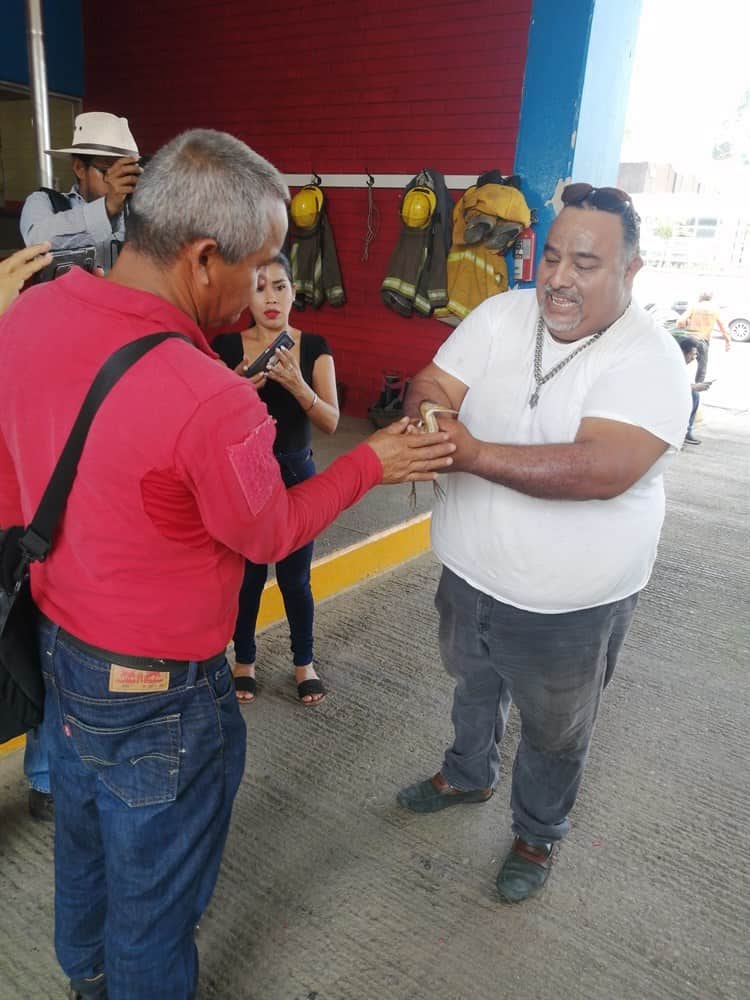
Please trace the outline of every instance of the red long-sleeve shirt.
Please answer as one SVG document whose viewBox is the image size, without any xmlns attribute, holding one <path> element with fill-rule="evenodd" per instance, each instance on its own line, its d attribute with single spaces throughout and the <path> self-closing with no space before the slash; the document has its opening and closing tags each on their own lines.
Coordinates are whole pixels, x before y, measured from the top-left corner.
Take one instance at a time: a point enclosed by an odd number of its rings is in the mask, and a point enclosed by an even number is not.
<svg viewBox="0 0 750 1000">
<path fill-rule="evenodd" d="M 274 562 L 312 539 L 338 515 L 382 479 L 382 466 L 373 450 L 364 444 L 337 460 L 324 472 L 287 491 L 272 452 L 276 428 L 252 385 L 218 363 L 201 331 L 189 317 L 161 298 L 73 270 L 67 276 L 24 293 L 0 321 L 0 526 L 30 522 L 84 397 L 101 364 L 120 346 L 150 332 L 175 331 L 187 335 L 195 346 L 175 340 L 165 342 L 137 362 L 108 395 L 94 419 L 52 552 L 44 563 L 32 566 L 32 589 L 37 604 L 47 616 L 84 641 L 125 654 L 183 659 L 207 657 L 224 648 L 233 630 L 244 557 L 260 563 Z"/>
</svg>

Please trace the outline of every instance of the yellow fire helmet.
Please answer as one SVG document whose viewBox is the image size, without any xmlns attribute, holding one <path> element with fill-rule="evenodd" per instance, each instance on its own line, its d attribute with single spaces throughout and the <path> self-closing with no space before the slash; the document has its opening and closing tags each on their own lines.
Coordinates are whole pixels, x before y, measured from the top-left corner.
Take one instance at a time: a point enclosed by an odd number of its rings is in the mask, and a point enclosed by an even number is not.
<svg viewBox="0 0 750 1000">
<path fill-rule="evenodd" d="M 401 207 L 401 217 L 404 225 L 411 229 L 425 229 L 430 223 L 437 204 L 436 196 L 433 190 L 425 186 L 415 186 L 408 191 L 403 199 Z"/>
<path fill-rule="evenodd" d="M 294 224 L 301 229 L 309 229 L 317 223 L 324 199 L 322 190 L 316 185 L 311 184 L 303 187 L 295 194 L 291 201 L 290 212 Z"/>
</svg>

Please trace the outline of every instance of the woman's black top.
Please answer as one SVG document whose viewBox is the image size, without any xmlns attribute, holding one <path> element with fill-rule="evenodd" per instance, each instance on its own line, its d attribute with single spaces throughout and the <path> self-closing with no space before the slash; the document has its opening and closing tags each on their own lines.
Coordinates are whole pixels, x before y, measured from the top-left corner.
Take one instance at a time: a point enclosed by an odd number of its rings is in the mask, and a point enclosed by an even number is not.
<svg viewBox="0 0 750 1000">
<path fill-rule="evenodd" d="M 277 421 L 277 432 L 273 451 L 278 454 L 296 452 L 311 445 L 311 424 L 308 417 L 292 394 L 278 384 L 269 379 L 259 393 L 260 397 L 265 403 L 270 414 Z M 312 375 L 315 362 L 320 356 L 333 354 L 324 337 L 310 333 L 302 332 L 300 342 L 300 367 L 303 379 L 312 389 Z M 241 333 L 230 333 L 217 336 L 210 344 L 227 366 L 233 369 L 242 361 L 244 353 Z"/>
</svg>

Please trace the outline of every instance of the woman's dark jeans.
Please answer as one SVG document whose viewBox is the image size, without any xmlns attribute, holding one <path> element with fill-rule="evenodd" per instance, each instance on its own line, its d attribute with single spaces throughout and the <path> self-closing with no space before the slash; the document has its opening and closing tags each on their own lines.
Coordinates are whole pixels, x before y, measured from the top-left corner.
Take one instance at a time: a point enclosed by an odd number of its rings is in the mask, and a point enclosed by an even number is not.
<svg viewBox="0 0 750 1000">
<path fill-rule="evenodd" d="M 305 666 L 313 661 L 313 632 L 314 604 L 310 582 L 310 569 L 314 543 L 310 542 L 276 564 L 276 574 L 290 628 L 291 647 L 294 666 Z M 267 578 L 268 567 L 247 560 L 239 599 L 238 615 L 234 635 L 235 660 L 240 663 L 254 663 L 256 658 L 255 630 L 262 592 Z M 284 484 L 289 487 L 303 482 L 316 474 L 311 449 L 306 448 L 299 451 L 276 455 Z"/>
</svg>

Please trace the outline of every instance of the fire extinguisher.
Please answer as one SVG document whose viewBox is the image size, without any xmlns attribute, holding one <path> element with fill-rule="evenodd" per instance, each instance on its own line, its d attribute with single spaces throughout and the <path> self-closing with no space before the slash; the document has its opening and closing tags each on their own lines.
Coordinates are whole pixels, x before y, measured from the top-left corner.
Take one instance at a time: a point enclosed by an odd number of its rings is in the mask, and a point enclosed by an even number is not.
<svg viewBox="0 0 750 1000">
<path fill-rule="evenodd" d="M 536 237 L 534 229 L 529 226 L 521 230 L 516 239 L 513 252 L 513 277 L 516 282 L 529 282 L 533 280 Z"/>
</svg>

